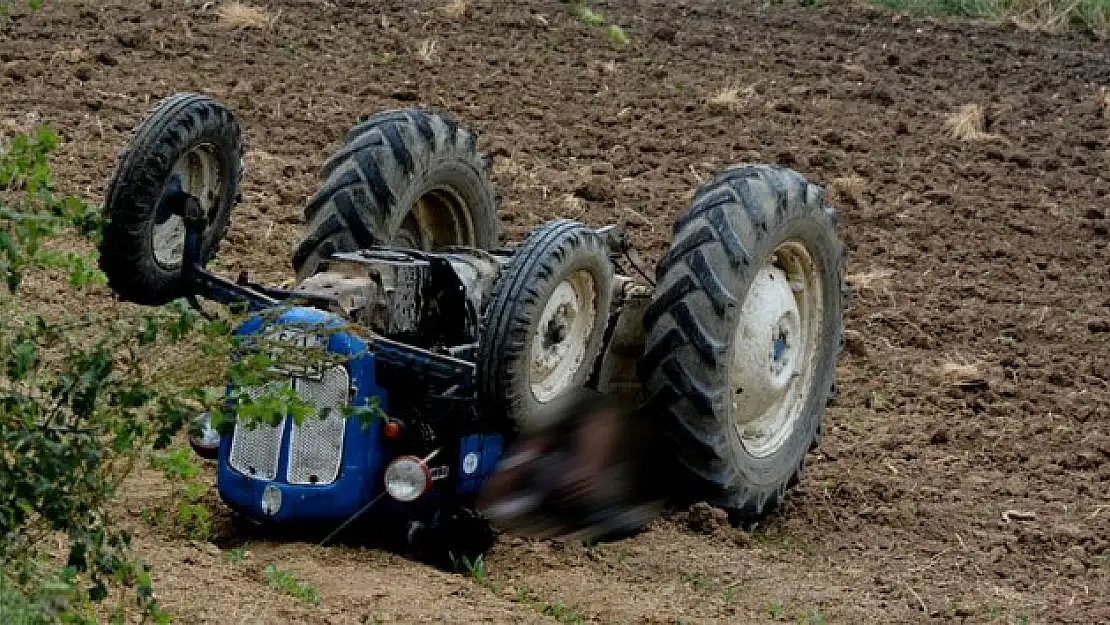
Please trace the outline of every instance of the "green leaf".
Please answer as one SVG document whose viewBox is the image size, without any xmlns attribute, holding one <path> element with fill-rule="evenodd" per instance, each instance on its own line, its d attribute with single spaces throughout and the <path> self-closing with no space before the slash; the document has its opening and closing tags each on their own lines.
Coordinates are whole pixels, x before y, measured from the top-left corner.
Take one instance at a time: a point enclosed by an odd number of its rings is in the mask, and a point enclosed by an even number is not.
<svg viewBox="0 0 1110 625">
<path fill-rule="evenodd" d="M 150 316 L 145 316 L 141 322 L 141 327 L 138 336 L 138 341 L 140 345 L 148 345 L 155 342 L 157 338 L 159 328 L 157 318 Z"/>
</svg>

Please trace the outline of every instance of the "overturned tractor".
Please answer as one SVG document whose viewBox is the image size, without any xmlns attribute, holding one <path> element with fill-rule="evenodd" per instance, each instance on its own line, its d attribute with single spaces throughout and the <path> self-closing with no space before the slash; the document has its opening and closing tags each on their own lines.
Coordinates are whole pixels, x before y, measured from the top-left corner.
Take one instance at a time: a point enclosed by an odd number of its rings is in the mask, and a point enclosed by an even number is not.
<svg viewBox="0 0 1110 625">
<path fill-rule="evenodd" d="M 656 268 L 654 281 L 625 273 L 633 251 L 620 224 L 596 228 L 566 219 L 542 224 L 517 246 L 502 247 L 497 194 L 474 133 L 447 117 L 416 109 L 384 111 L 355 126 L 324 167 L 321 187 L 306 207 L 307 232 L 292 254 L 294 285 L 287 289 L 220 277 L 207 269 L 229 227 L 242 173 L 240 126 L 227 107 L 200 94 L 180 94 L 163 101 L 141 124 L 119 161 L 104 204 L 110 218 L 101 249 L 102 267 L 120 298 L 146 305 L 201 298 L 244 307 L 252 313 L 235 331 L 243 349 L 265 349 L 281 358 L 283 344 L 317 356 L 276 367 L 275 382 L 319 409 L 319 418 L 259 425 L 234 423 L 217 431 L 201 417 L 193 448 L 218 462 L 218 493 L 237 516 L 263 526 L 343 525 L 352 519 L 391 528 L 414 544 L 427 541 L 461 551 L 458 540 L 480 550 L 489 533 L 475 502 L 511 444 L 557 422 L 559 401 L 587 388 L 635 408 L 663 443 L 650 461 L 665 468 L 667 498 L 710 500 L 740 520 L 757 519 L 775 507 L 801 476 L 806 454 L 817 442 L 827 401 L 834 391 L 843 317 L 843 247 L 823 191 L 794 171 L 766 164 L 728 167 L 702 186 L 675 226 L 673 243 Z M 383 414 L 367 427 L 348 416 L 371 403 Z M 229 398 L 257 396 L 259 388 L 229 388 Z"/>
</svg>

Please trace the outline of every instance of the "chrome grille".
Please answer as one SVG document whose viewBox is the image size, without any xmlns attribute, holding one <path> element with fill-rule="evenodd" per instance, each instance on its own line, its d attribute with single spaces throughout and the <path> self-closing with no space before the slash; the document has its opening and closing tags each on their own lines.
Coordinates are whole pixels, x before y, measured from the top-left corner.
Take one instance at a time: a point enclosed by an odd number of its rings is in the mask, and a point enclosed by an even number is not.
<svg viewBox="0 0 1110 625">
<path fill-rule="evenodd" d="M 338 366 L 327 369 L 319 380 L 297 378 L 295 383 L 297 392 L 303 401 L 327 412 L 324 418 L 314 415 L 305 418 L 300 425 L 294 424 L 291 431 L 287 481 L 292 484 L 310 484 L 323 485 L 332 483 L 337 479 L 342 458 L 346 421 L 344 410 L 348 403 L 350 382 L 349 373 L 345 367 Z"/>
<path fill-rule="evenodd" d="M 246 475 L 257 479 L 271 481 L 276 478 L 284 430 L 284 421 L 278 425 L 256 424 L 247 425 L 236 423 L 232 439 L 229 462 L 234 469 Z M 256 399 L 262 395 L 264 387 L 244 389 L 251 399 Z M 290 381 L 272 383 L 289 387 Z"/>
</svg>

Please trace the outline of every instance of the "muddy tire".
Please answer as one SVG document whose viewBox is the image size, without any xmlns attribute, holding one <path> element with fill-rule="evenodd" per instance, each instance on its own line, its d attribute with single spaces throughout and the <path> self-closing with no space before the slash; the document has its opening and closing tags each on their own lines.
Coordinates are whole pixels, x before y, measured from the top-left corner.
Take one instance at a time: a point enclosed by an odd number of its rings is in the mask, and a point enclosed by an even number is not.
<svg viewBox="0 0 1110 625">
<path fill-rule="evenodd" d="M 511 437 L 544 428 L 560 415 L 550 408 L 570 390 L 583 387 L 590 377 L 604 338 L 612 296 L 613 268 L 605 243 L 592 229 L 571 220 L 554 220 L 533 231 L 505 268 L 490 298 L 477 357 L 478 406 Z"/>
<path fill-rule="evenodd" d="M 835 390 L 836 367 L 842 343 L 844 291 L 843 247 L 836 234 L 836 211 L 825 204 L 824 191 L 794 171 L 774 166 L 740 166 L 727 169 L 698 189 L 692 207 L 677 221 L 673 245 L 657 266 L 657 291 L 645 314 L 646 348 L 638 368 L 646 391 L 648 411 L 659 417 L 676 462 L 677 492 L 692 500 L 704 500 L 729 511 L 734 521 L 754 521 L 774 509 L 801 478 L 806 454 L 819 440 L 823 413 Z"/>
<path fill-rule="evenodd" d="M 201 94 L 181 93 L 162 101 L 136 130 L 134 136 L 120 156 L 116 170 L 108 186 L 104 207 L 108 220 L 99 249 L 101 267 L 108 279 L 109 286 L 125 300 L 147 305 L 160 305 L 187 294 L 181 280 L 181 261 L 184 245 L 184 223 L 179 215 L 174 215 L 168 200 L 175 175 L 184 190 L 197 197 L 206 213 L 208 224 L 203 236 L 200 262 L 204 264 L 216 255 L 220 241 L 227 232 L 242 173 L 242 146 L 240 128 L 232 113 L 221 103 Z"/>
<path fill-rule="evenodd" d="M 306 234 L 293 253 L 293 265 L 300 279 L 310 276 L 331 254 L 376 245 L 432 250 L 455 246 L 491 249 L 499 244 L 498 196 L 490 178 L 490 160 L 478 152 L 476 135 L 450 118 L 416 109 L 402 109 L 378 113 L 355 127 L 347 135 L 345 143 L 327 162 L 322 171 L 323 184 L 305 208 Z"/>
</svg>

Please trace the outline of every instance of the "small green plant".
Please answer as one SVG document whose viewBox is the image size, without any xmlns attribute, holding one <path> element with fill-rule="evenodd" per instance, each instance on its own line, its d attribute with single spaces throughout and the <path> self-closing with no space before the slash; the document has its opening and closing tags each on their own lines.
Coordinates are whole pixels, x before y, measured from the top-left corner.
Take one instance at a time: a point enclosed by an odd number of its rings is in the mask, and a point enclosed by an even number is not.
<svg viewBox="0 0 1110 625">
<path fill-rule="evenodd" d="M 619 25 L 609 25 L 607 29 L 607 34 L 610 40 L 615 44 L 623 46 L 629 44 L 630 40 L 624 30 Z"/>
<path fill-rule="evenodd" d="M 735 600 L 736 594 L 736 590 L 734 586 L 729 586 L 724 589 L 722 593 L 722 600 L 725 605 L 729 605 Z"/>
<path fill-rule="evenodd" d="M 827 617 L 820 608 L 815 608 L 808 614 L 798 617 L 797 621 L 798 625 L 827 625 L 828 622 Z"/>
<path fill-rule="evenodd" d="M 203 540 L 207 539 L 210 533 L 211 521 L 211 513 L 202 501 L 210 489 L 209 485 L 200 479 L 200 469 L 189 448 L 179 447 L 169 452 L 154 456 L 151 461 L 154 467 L 162 470 L 165 477 L 173 486 L 173 496 L 177 506 L 176 523 L 192 538 Z M 156 508 L 158 522 L 164 518 L 160 510 Z"/>
<path fill-rule="evenodd" d="M 784 609 L 784 605 L 782 601 L 777 599 L 769 601 L 767 608 L 769 617 L 773 619 L 777 619 L 781 617 Z"/>
<path fill-rule="evenodd" d="M 575 9 L 575 11 L 580 20 L 586 24 L 592 26 L 602 26 L 606 24 L 604 16 L 584 4 L 580 4 Z"/>
<path fill-rule="evenodd" d="M 277 589 L 294 598 L 313 605 L 319 605 L 320 599 L 318 592 L 310 582 L 302 582 L 290 573 L 279 570 L 274 564 L 270 564 L 263 570 L 263 581 L 269 586 Z"/>
<path fill-rule="evenodd" d="M 11 0 L 0 0 L 0 17 L 8 16 L 10 13 L 12 4 Z M 26 6 L 32 10 L 37 10 L 41 8 L 42 4 L 42 0 L 26 0 Z"/>
<path fill-rule="evenodd" d="M 473 560 L 466 556 L 463 556 L 456 561 L 456 570 L 463 570 L 477 583 L 482 586 L 486 586 L 488 582 L 488 570 L 483 556 L 479 555 Z"/>
<path fill-rule="evenodd" d="M 697 590 L 705 590 L 712 589 L 716 584 L 716 582 L 703 574 L 695 572 L 683 572 L 680 576 L 683 582 Z"/>
<path fill-rule="evenodd" d="M 239 564 L 243 562 L 247 559 L 248 553 L 246 547 L 237 547 L 228 551 L 227 556 L 229 562 L 233 564 Z"/>
<path fill-rule="evenodd" d="M 542 607 L 541 613 L 557 620 L 562 623 L 569 625 L 581 625 L 584 621 L 582 616 L 576 611 L 568 607 L 560 600 L 556 600 L 549 602 Z"/>
<path fill-rule="evenodd" d="M 608 25 L 604 16 L 591 8 L 584 2 L 576 2 L 573 6 L 573 11 L 580 21 L 591 27 L 605 27 L 606 36 L 614 45 L 624 46 L 629 44 L 630 40 L 623 28 L 615 24 Z"/>
</svg>

